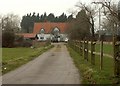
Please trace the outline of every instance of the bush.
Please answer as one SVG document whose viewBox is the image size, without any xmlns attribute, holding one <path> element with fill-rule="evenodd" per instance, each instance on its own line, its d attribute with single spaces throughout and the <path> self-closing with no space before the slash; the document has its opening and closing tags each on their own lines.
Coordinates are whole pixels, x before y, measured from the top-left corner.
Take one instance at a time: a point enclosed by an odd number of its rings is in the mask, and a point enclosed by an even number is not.
<svg viewBox="0 0 120 86">
<path fill-rule="evenodd" d="M 15 40 L 15 47 L 31 47 L 32 45 L 32 40 L 30 39 L 24 39 L 24 37 L 22 36 L 16 35 Z"/>
<path fill-rule="evenodd" d="M 4 31 L 2 34 L 2 47 L 8 47 L 9 48 L 14 47 L 14 45 L 15 35 L 13 31 Z"/>
<path fill-rule="evenodd" d="M 32 40 L 28 39 L 24 39 L 24 41 L 22 43 L 22 47 L 31 47 L 32 45 Z"/>
<path fill-rule="evenodd" d="M 15 47 L 22 47 L 22 44 L 24 40 L 23 36 L 16 35 L 15 38 Z"/>
</svg>

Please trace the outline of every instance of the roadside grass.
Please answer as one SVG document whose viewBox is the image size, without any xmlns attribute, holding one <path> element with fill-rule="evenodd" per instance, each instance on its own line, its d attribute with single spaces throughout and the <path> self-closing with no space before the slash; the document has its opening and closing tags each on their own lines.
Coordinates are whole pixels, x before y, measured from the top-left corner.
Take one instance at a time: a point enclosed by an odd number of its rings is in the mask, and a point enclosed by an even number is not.
<svg viewBox="0 0 120 86">
<path fill-rule="evenodd" d="M 44 52 L 53 47 L 53 45 L 48 45 L 50 46 L 35 48 L 2 48 L 2 74 L 4 74 L 8 72 L 17 68 L 18 67 L 19 67 L 24 64 L 34 59 L 38 56 L 42 54 Z"/>
<path fill-rule="evenodd" d="M 74 62 L 76 66 L 79 70 L 79 72 L 81 76 L 82 80 L 81 84 L 115 84 L 116 82 L 116 78 L 112 77 L 114 76 L 113 73 L 114 75 L 113 71 L 114 73 L 113 69 L 114 71 L 113 67 L 114 69 L 113 65 L 114 67 L 113 63 L 113 59 L 108 57 L 104 57 L 103 64 L 103 68 L 104 69 L 100 70 L 100 60 L 98 55 L 96 55 L 95 60 L 95 62 L 96 60 L 95 65 L 93 65 L 89 62 L 91 61 L 90 58 L 90 54 L 89 57 L 89 61 L 86 61 L 83 57 L 78 54 L 80 53 L 75 52 L 73 49 L 68 46 L 67 45 L 70 54 L 73 59 Z"/>
</svg>

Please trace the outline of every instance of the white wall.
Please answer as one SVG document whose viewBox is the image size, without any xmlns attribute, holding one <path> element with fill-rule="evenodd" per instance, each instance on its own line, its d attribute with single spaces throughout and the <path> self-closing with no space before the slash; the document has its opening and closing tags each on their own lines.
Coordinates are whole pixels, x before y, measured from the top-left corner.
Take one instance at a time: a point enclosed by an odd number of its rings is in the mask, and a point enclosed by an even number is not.
<svg viewBox="0 0 120 86">
<path fill-rule="evenodd" d="M 53 39 L 52 38 L 53 35 L 49 34 L 37 34 L 38 40 L 39 41 L 45 41 L 49 39 Z M 60 34 L 61 37 L 59 38 L 63 39 L 59 41 L 64 41 L 67 37 L 68 39 L 67 34 Z M 41 39 L 42 36 L 44 39 Z"/>
<path fill-rule="evenodd" d="M 67 34 L 61 34 L 61 35 L 63 39 L 64 42 L 66 38 L 68 38 Z"/>
<path fill-rule="evenodd" d="M 50 39 L 50 34 L 37 34 L 38 40 L 39 41 L 47 41 L 45 40 Z M 42 38 L 44 39 L 41 39 Z"/>
</svg>

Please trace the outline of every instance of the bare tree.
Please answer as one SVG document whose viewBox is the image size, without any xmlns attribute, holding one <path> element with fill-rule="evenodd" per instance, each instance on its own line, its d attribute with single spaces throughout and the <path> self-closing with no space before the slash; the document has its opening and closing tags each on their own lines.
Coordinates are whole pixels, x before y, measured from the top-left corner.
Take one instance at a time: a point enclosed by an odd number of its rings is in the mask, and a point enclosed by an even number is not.
<svg viewBox="0 0 120 86">
<path fill-rule="evenodd" d="M 110 27 L 106 29 L 110 29 L 112 24 L 112 31 L 114 36 L 119 25 L 118 18 L 118 12 L 117 5 L 111 0 L 107 0 L 103 2 L 92 2 L 95 4 L 101 4 L 102 6 L 102 13 L 104 14 L 105 18 L 104 22 L 105 21 L 104 23 L 103 21 L 103 26 L 106 27 L 104 26 Z M 107 23 L 105 23 L 105 22 L 106 22 Z"/>
<path fill-rule="evenodd" d="M 20 24 L 19 26 L 20 22 L 20 19 L 18 15 L 10 14 L 6 14 L 8 15 L 4 15 L 4 16 L 0 18 L 1 20 L 1 29 L 4 30 L 13 30 L 14 32 L 18 32 L 20 27 L 19 28 Z"/>
<path fill-rule="evenodd" d="M 96 12 L 96 7 L 94 7 L 94 8 L 88 5 L 84 4 L 80 2 L 79 1 L 76 5 L 76 7 L 78 7 L 80 9 L 84 9 L 87 13 L 88 17 L 87 18 L 87 23 L 88 21 L 91 26 L 91 31 L 92 37 L 95 37 L 95 31 L 94 33 L 95 29 L 94 26 L 95 28 L 94 22 L 95 24 L 95 18 L 97 11 Z"/>
<path fill-rule="evenodd" d="M 79 40 L 84 38 L 90 36 L 90 25 L 87 21 L 87 17 L 88 17 L 85 11 L 85 10 L 82 9 L 82 10 L 77 13 L 76 18 L 74 18 L 70 21 L 69 22 L 69 29 L 68 34 L 70 35 L 70 39 L 71 38 L 75 40 L 75 39 L 79 39 Z"/>
<path fill-rule="evenodd" d="M 90 24 L 91 28 L 91 32 L 92 36 L 91 41 L 91 62 L 94 66 L 95 64 L 95 56 L 93 52 L 95 52 L 95 42 L 94 44 L 95 38 L 95 17 L 98 11 L 95 9 L 97 9 L 96 5 L 95 7 L 85 5 L 87 4 L 82 4 L 80 1 L 79 3 L 77 3 L 76 7 L 78 7 L 80 9 L 84 9 L 86 12 L 88 16 L 86 20 L 86 22 L 88 22 Z"/>
</svg>

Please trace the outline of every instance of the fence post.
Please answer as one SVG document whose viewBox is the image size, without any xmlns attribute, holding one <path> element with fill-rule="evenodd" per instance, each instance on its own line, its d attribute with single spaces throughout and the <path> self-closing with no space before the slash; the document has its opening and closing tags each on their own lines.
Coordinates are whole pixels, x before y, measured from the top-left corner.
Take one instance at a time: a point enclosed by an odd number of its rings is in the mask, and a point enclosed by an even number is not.
<svg viewBox="0 0 120 86">
<path fill-rule="evenodd" d="M 78 46 L 77 44 L 78 48 L 78 53 L 80 53 L 80 41 L 78 39 Z"/>
<path fill-rule="evenodd" d="M 95 49 L 95 44 L 97 43 L 93 42 L 93 38 L 91 41 L 91 64 L 95 65 L 95 53 L 94 55 Z"/>
<path fill-rule="evenodd" d="M 88 42 L 85 38 L 84 43 L 84 60 L 85 58 L 88 62 Z"/>
<path fill-rule="evenodd" d="M 80 43 L 80 55 L 83 56 L 83 44 L 81 40 Z"/>
<path fill-rule="evenodd" d="M 86 59 L 88 62 L 88 50 L 89 52 L 88 47 L 88 39 L 86 42 Z"/>
<path fill-rule="evenodd" d="M 113 45 L 114 53 L 113 51 L 114 63 L 114 74 L 116 77 L 120 77 L 120 41 L 119 43 L 116 36 L 114 36 L 113 39 Z"/>
<path fill-rule="evenodd" d="M 79 54 L 79 41 L 77 39 L 76 43 L 77 41 L 76 45 L 77 47 L 77 51 Z"/>
<path fill-rule="evenodd" d="M 73 41 L 74 45 L 74 51 L 76 49 L 76 45 L 75 40 Z"/>
<path fill-rule="evenodd" d="M 84 59 L 86 59 L 86 40 L 84 40 Z"/>
<path fill-rule="evenodd" d="M 74 41 L 72 39 L 72 47 L 74 51 Z"/>
<path fill-rule="evenodd" d="M 85 58 L 85 46 L 84 48 L 85 44 L 84 46 L 85 43 L 83 39 L 83 57 L 85 60 L 84 56 Z"/>
<path fill-rule="evenodd" d="M 100 47 L 100 70 L 102 70 L 103 66 L 103 35 L 101 35 L 101 36 L 100 40 L 101 38 Z"/>
<path fill-rule="evenodd" d="M 77 40 L 75 40 L 75 50 L 77 53 Z"/>
</svg>

